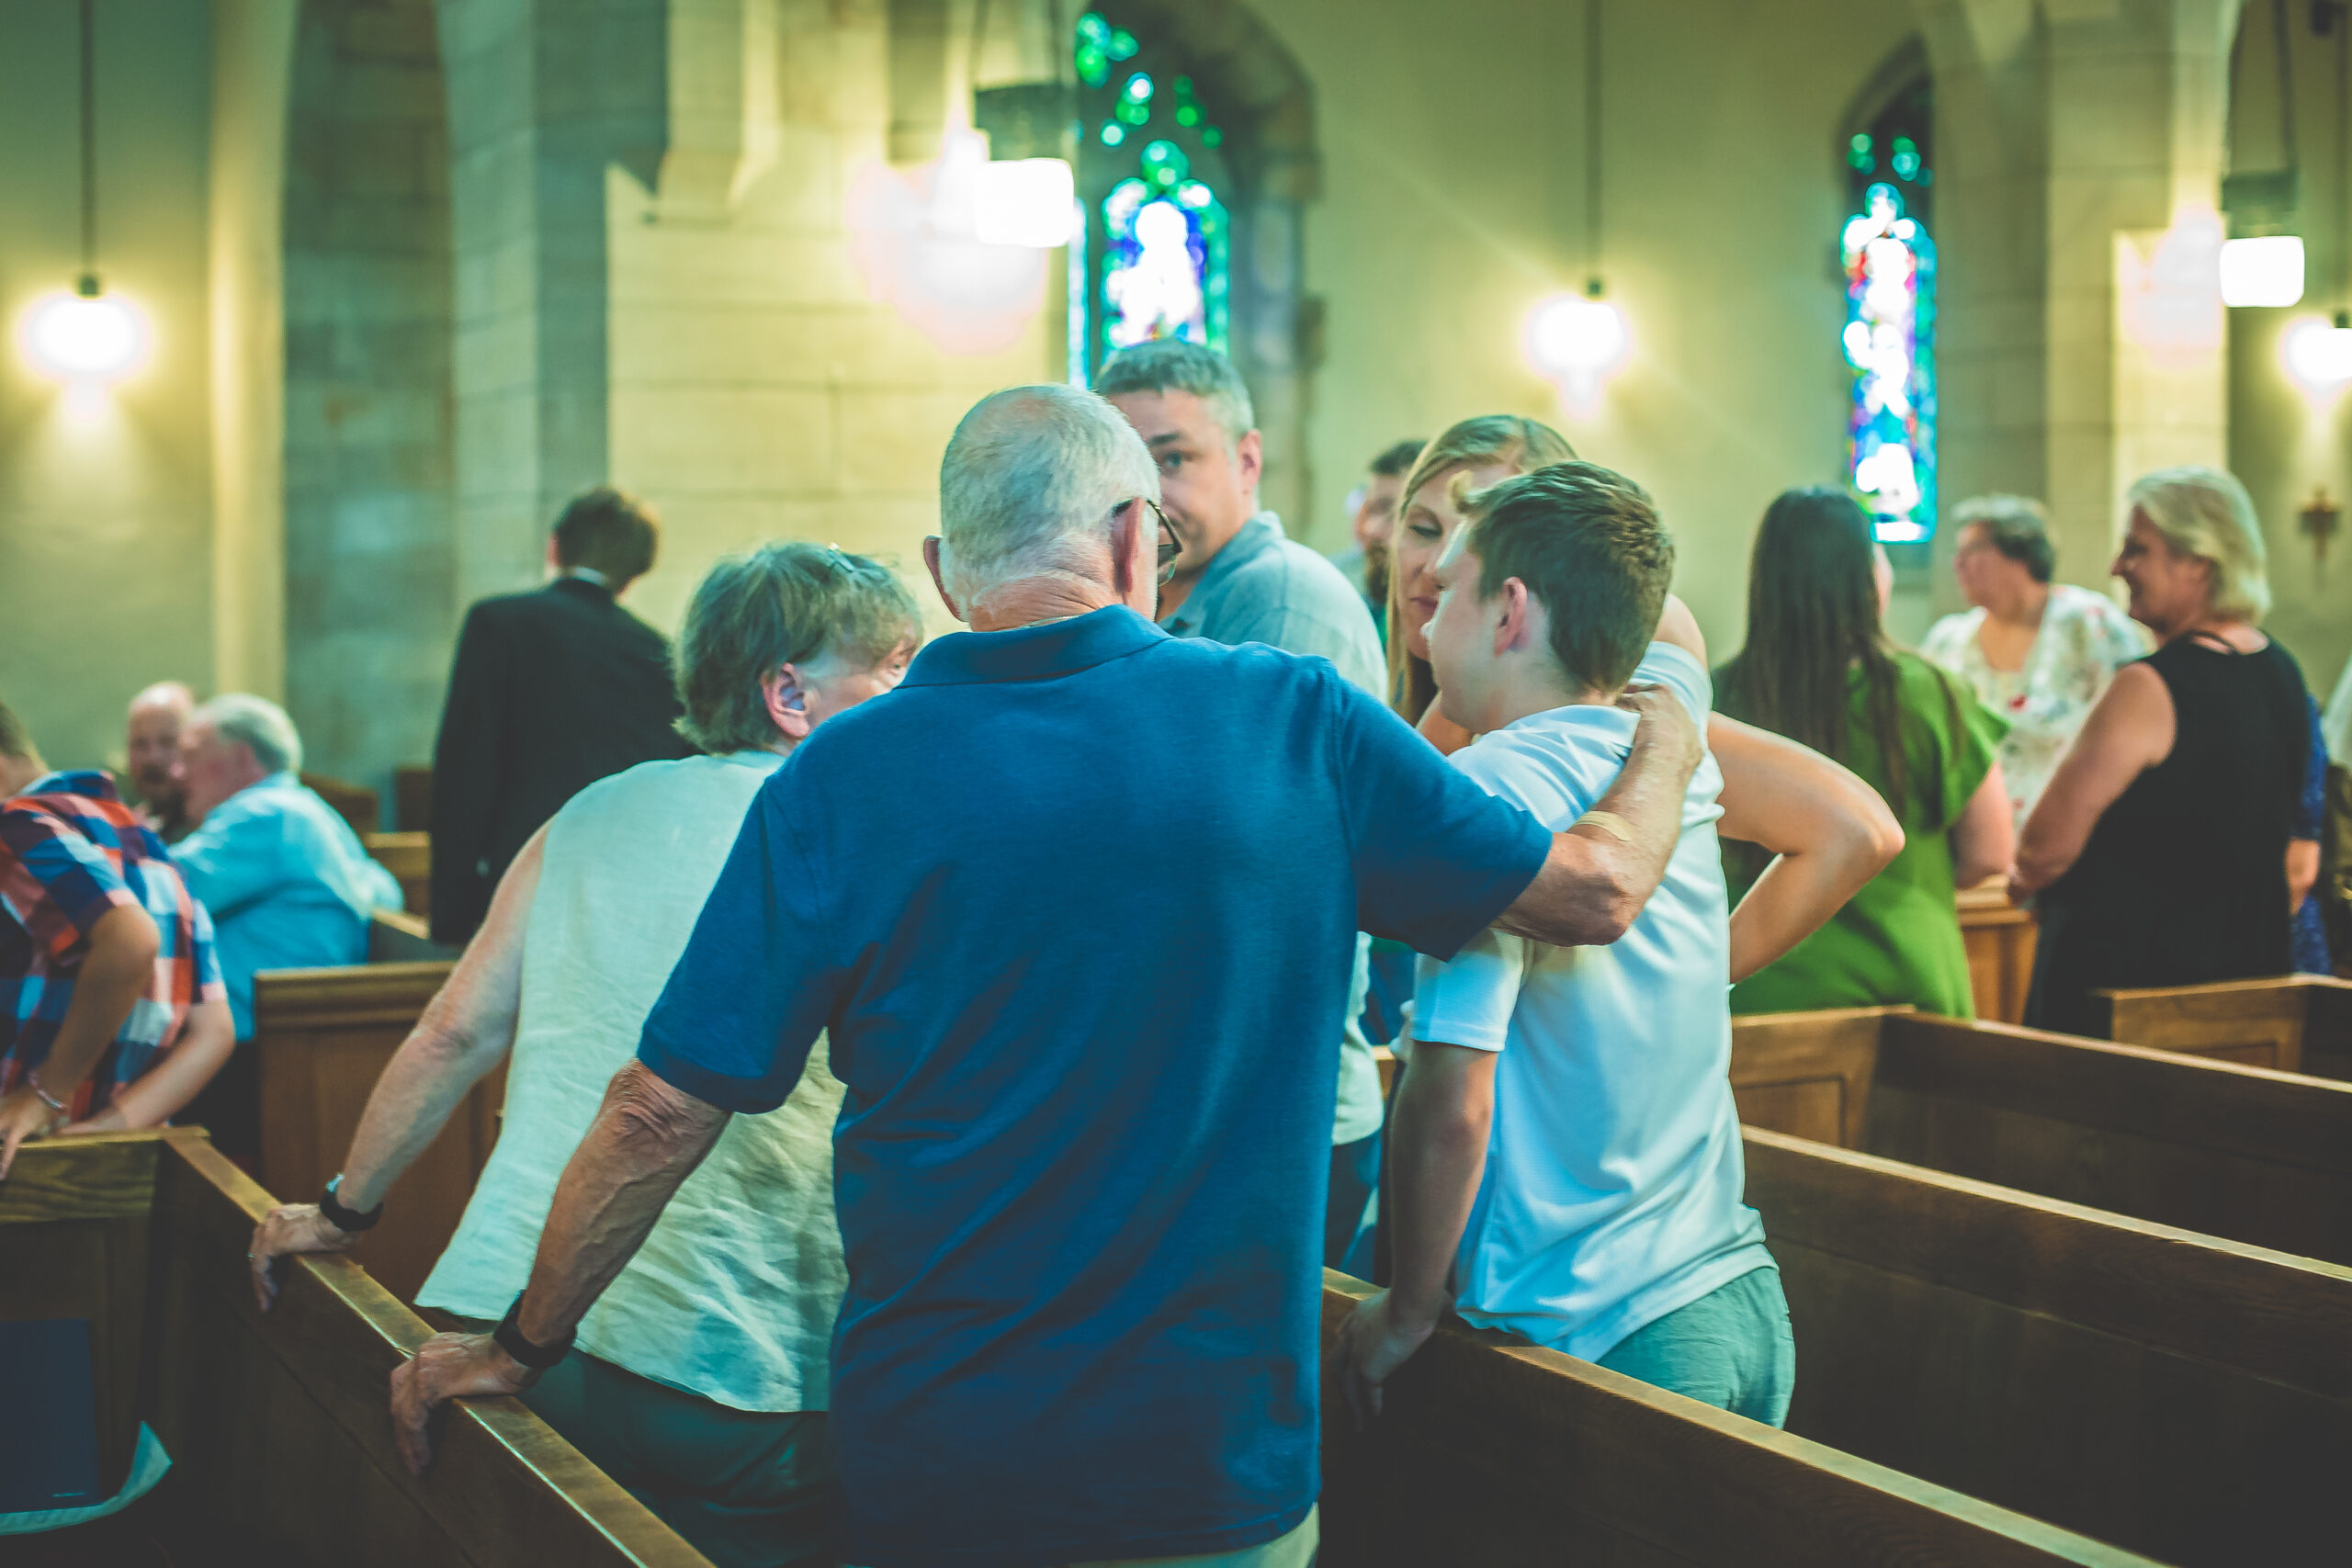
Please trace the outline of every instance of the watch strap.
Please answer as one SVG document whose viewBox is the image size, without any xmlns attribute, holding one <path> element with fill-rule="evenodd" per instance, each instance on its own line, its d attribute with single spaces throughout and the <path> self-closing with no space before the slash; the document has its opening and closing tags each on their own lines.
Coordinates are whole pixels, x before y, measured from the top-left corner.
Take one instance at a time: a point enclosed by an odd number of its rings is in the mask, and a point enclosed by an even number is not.
<svg viewBox="0 0 2352 1568">
<path fill-rule="evenodd" d="M 543 1346 L 528 1340 L 519 1329 L 519 1314 L 524 1294 L 519 1293 L 493 1332 L 493 1340 L 517 1363 L 535 1371 L 543 1371 L 560 1363 L 571 1348 L 575 1336 L 568 1332 L 560 1342 Z"/>
<path fill-rule="evenodd" d="M 327 1184 L 317 1203 L 322 1218 L 346 1233 L 364 1232 L 375 1226 L 382 1217 L 385 1206 L 382 1201 L 371 1209 L 363 1213 L 349 1209 L 340 1201 L 337 1193 L 342 1178 L 340 1173 Z"/>
</svg>

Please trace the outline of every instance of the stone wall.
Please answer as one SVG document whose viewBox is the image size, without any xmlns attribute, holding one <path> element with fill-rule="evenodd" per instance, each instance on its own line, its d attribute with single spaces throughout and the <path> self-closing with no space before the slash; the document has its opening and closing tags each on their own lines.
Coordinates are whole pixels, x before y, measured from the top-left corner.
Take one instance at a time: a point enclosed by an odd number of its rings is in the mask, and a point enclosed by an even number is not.
<svg viewBox="0 0 2352 1568">
<path fill-rule="evenodd" d="M 390 769 L 430 754 L 454 626 L 452 302 L 447 141 L 435 17 L 429 0 L 307 0 L 295 43 L 285 197 L 285 613 L 287 705 L 305 737 L 310 768 L 367 784 L 388 796 Z"/>
</svg>

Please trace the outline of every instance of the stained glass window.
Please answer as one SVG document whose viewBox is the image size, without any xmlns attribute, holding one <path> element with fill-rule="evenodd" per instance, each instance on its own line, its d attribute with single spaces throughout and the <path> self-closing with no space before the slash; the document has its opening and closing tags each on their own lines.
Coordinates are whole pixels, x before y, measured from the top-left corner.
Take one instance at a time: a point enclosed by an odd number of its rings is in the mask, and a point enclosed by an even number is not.
<svg viewBox="0 0 2352 1568">
<path fill-rule="evenodd" d="M 1225 132 L 1210 118 L 1190 77 L 1161 67 L 1136 37 L 1091 11 L 1080 17 L 1074 39 L 1074 61 L 1081 90 L 1079 184 L 1084 237 L 1072 244 L 1070 264 L 1069 377 L 1083 385 L 1111 352 L 1163 336 L 1182 338 L 1224 351 L 1229 333 L 1229 221 L 1219 190 L 1227 184 L 1221 154 Z"/>
<path fill-rule="evenodd" d="M 1936 518 L 1935 248 L 1928 232 L 1932 175 L 1927 161 L 1927 131 L 1932 110 L 1924 81 L 1898 95 L 1868 130 L 1851 136 L 1847 159 L 1857 211 L 1846 220 L 1841 237 L 1848 309 L 1841 344 L 1852 376 L 1849 424 L 1849 481 L 1873 518 L 1876 536 L 1883 544 L 1916 543 L 1931 537 Z"/>
</svg>

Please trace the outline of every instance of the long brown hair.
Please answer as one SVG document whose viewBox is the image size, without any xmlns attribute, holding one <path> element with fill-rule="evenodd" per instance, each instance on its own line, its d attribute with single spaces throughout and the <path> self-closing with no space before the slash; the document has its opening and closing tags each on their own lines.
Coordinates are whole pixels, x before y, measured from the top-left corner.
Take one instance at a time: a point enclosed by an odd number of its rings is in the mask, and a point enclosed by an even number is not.
<svg viewBox="0 0 2352 1568">
<path fill-rule="evenodd" d="M 1721 670 L 1716 684 L 1719 711 L 1802 743 L 1841 762 L 1850 762 L 1848 724 L 1849 671 L 1860 667 L 1865 685 L 1864 719 L 1887 771 L 1883 793 L 1899 819 L 1905 816 L 1907 787 L 1896 647 L 1883 632 L 1873 568 L 1871 521 L 1856 502 L 1838 489 L 1817 487 L 1790 491 L 1776 498 L 1765 513 L 1751 555 L 1747 636 L 1743 649 Z M 1952 682 L 1941 681 L 1954 730 L 1962 720 Z"/>
<path fill-rule="evenodd" d="M 1555 463 L 1576 460 L 1577 454 L 1563 434 L 1533 419 L 1507 414 L 1474 417 L 1454 423 L 1424 447 L 1406 478 L 1394 526 L 1402 533 L 1413 497 L 1424 485 L 1448 468 L 1502 462 L 1521 475 Z M 1430 664 L 1407 649 L 1403 614 L 1403 575 L 1395 570 L 1396 545 L 1393 541 L 1386 603 L 1388 690 L 1391 707 L 1409 723 L 1417 724 L 1437 694 Z"/>
</svg>

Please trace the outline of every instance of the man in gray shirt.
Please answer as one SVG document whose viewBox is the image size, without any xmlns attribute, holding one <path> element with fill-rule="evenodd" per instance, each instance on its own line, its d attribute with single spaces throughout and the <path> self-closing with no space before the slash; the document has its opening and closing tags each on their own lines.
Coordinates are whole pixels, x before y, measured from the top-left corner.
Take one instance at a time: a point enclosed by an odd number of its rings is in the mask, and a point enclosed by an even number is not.
<svg viewBox="0 0 2352 1568">
<path fill-rule="evenodd" d="M 1223 644 L 1261 643 L 1294 654 L 1324 657 L 1347 679 L 1379 698 L 1385 681 L 1380 640 L 1363 595 L 1336 567 L 1316 552 L 1286 537 L 1279 518 L 1257 504 L 1263 453 L 1248 389 L 1229 360 L 1210 349 L 1178 340 L 1159 340 L 1123 350 L 1102 366 L 1094 387 L 1139 432 L 1159 469 L 1162 508 L 1181 547 L 1172 577 L 1160 592 L 1159 626 L 1178 637 L 1200 637 Z M 1377 1179 L 1383 1107 L 1376 1064 L 1360 1023 L 1368 981 L 1368 940 L 1360 934 L 1341 1046 L 1325 1262 L 1342 1268 L 1360 1232 L 1368 1236 L 1367 1206 Z"/>
</svg>

